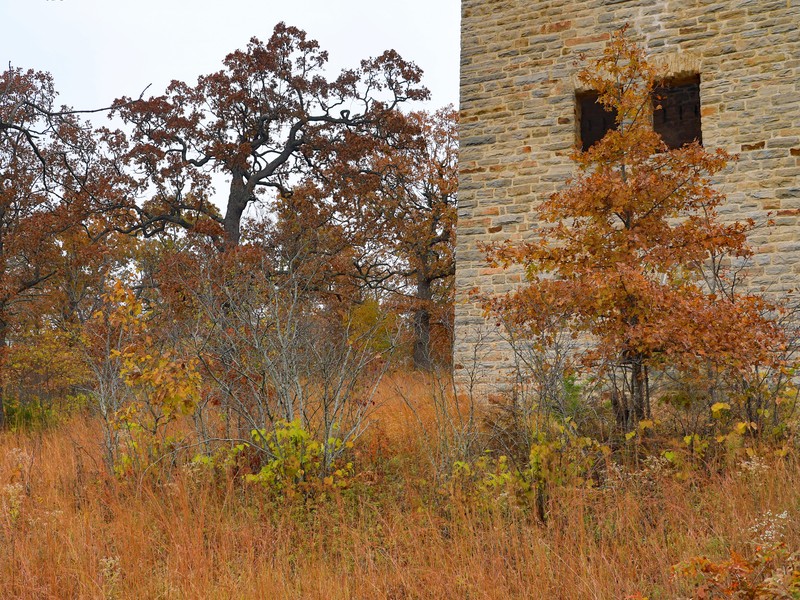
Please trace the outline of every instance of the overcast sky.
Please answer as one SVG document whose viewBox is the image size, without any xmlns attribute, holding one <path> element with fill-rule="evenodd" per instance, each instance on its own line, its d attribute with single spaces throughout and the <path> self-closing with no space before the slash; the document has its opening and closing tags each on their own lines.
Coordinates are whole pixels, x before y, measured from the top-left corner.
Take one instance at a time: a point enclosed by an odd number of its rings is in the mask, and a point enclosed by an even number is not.
<svg viewBox="0 0 800 600">
<path fill-rule="evenodd" d="M 243 48 L 252 35 L 266 40 L 279 20 L 306 30 L 329 54 L 332 68 L 357 66 L 360 60 L 392 48 L 425 70 L 425 83 L 432 93 L 431 109 L 457 102 L 459 65 L 459 0 L 188 0 L 0 0 L 0 59 L 15 66 L 52 72 L 61 102 L 81 109 L 108 105 L 112 99 L 123 95 L 136 96 L 149 84 L 153 84 L 148 93 L 160 93 L 172 78 L 193 83 L 198 75 L 219 70 L 222 58 L 233 49 Z"/>
</svg>

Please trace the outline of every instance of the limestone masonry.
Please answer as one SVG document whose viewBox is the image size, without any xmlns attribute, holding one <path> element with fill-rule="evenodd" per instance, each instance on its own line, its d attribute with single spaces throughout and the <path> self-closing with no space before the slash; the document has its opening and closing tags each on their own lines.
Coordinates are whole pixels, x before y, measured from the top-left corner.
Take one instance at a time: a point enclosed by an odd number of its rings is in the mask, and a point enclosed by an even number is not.
<svg viewBox="0 0 800 600">
<path fill-rule="evenodd" d="M 461 104 L 459 216 L 458 226 L 455 361 L 457 377 L 479 362 L 479 372 L 497 382 L 511 363 L 511 353 L 468 296 L 473 287 L 485 293 L 502 293 L 519 284 L 520 274 L 489 268 L 476 244 L 481 241 L 526 239 L 535 234 L 537 224 L 532 209 L 536 203 L 562 187 L 574 169 L 567 155 L 581 138 L 581 99 L 588 90 L 580 90 L 575 76 L 579 54 L 585 52 L 589 59 L 598 56 L 611 31 L 629 22 L 633 39 L 645 46 L 652 57 L 668 65 L 670 78 L 696 86 L 699 79 L 699 101 L 693 110 L 688 104 L 669 111 L 700 120 L 703 144 L 710 149 L 721 147 L 740 156 L 717 181 L 717 188 L 727 194 L 728 204 L 720 210 L 725 219 L 763 218 L 771 211 L 776 225 L 752 238 L 757 254 L 750 272 L 752 285 L 777 293 L 800 285 L 800 0 L 462 0 Z"/>
</svg>

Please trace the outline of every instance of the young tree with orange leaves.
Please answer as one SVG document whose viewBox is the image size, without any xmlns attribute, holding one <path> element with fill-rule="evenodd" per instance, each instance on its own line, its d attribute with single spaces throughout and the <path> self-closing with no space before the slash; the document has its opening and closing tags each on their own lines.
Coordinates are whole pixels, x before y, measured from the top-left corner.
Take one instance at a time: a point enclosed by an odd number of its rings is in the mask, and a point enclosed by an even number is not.
<svg viewBox="0 0 800 600">
<path fill-rule="evenodd" d="M 764 316 L 768 305 L 758 296 L 721 293 L 731 272 L 719 258 L 745 259 L 753 253 L 746 238 L 754 223 L 722 223 L 716 212 L 725 197 L 711 186 L 711 179 L 732 158 L 722 150 L 710 151 L 696 142 L 669 150 L 652 127 L 653 93 L 664 74 L 647 60 L 644 51 L 626 37 L 625 27 L 614 35 L 600 58 L 578 75 L 584 85 L 599 92 L 598 100 L 608 112 L 616 112 L 616 127 L 585 152 L 578 150 L 572 155 L 579 172 L 563 190 L 542 202 L 537 211 L 543 224 L 535 240 L 520 244 L 508 242 L 490 249 L 490 259 L 496 264 L 521 266 L 527 275 L 527 286 L 488 304 L 512 323 L 535 332 L 556 313 L 574 333 L 594 342 L 582 355 L 586 364 L 601 365 L 612 378 L 612 406 L 617 424 L 626 431 L 650 414 L 649 368 L 671 366 L 684 371 L 703 368 L 710 361 L 729 372 L 771 362 L 782 341 L 777 327 Z M 708 266 L 712 259 L 716 267 L 709 277 Z"/>
</svg>

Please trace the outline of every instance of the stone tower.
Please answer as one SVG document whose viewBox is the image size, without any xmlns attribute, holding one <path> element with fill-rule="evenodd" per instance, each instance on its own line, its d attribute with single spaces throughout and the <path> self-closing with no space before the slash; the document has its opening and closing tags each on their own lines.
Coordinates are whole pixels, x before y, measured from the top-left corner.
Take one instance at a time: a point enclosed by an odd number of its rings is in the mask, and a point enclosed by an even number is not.
<svg viewBox="0 0 800 600">
<path fill-rule="evenodd" d="M 669 145 L 699 137 L 707 148 L 720 147 L 741 157 L 717 179 L 717 188 L 727 194 L 728 204 L 719 211 L 725 219 L 764 218 L 770 212 L 776 225 L 751 239 L 757 253 L 750 271 L 752 285 L 777 293 L 800 285 L 800 0 L 462 0 L 461 108 L 459 213 L 457 253 L 455 362 L 457 378 L 474 367 L 490 381 L 500 383 L 511 362 L 511 352 L 468 296 L 473 288 L 485 293 L 504 293 L 520 282 L 520 274 L 488 268 L 477 244 L 482 241 L 521 240 L 536 234 L 534 205 L 562 187 L 574 169 L 567 156 L 576 143 L 585 147 L 604 132 L 603 114 L 595 114 L 591 90 L 579 89 L 576 77 L 580 52 L 596 58 L 612 31 L 629 22 L 632 39 L 645 46 L 650 56 L 668 67 L 664 112 L 653 117 Z"/>
</svg>

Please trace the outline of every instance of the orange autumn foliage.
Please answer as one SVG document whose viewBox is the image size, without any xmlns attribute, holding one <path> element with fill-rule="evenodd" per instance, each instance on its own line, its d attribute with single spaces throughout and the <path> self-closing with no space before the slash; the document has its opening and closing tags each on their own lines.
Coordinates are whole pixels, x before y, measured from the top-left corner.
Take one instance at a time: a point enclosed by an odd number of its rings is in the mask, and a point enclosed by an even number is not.
<svg viewBox="0 0 800 600">
<path fill-rule="evenodd" d="M 726 199 L 710 183 L 732 157 L 722 150 L 708 150 L 696 142 L 670 150 L 652 128 L 653 92 L 665 74 L 648 61 L 642 49 L 628 39 L 624 28 L 615 34 L 598 60 L 578 75 L 584 85 L 599 92 L 599 101 L 607 111 L 616 113 L 616 128 L 585 152 L 576 149 L 572 156 L 579 171 L 563 190 L 542 202 L 537 211 L 542 225 L 535 240 L 521 244 L 509 242 L 487 248 L 490 260 L 496 265 L 523 267 L 528 285 L 504 297 L 486 302 L 487 309 L 538 335 L 554 318 L 577 334 L 586 335 L 596 343 L 582 353 L 585 364 L 604 365 L 625 372 L 625 386 L 611 398 L 618 424 L 627 428 L 649 415 L 648 368 L 667 365 L 684 371 L 705 368 L 710 362 L 728 371 L 743 370 L 755 364 L 771 364 L 783 341 L 777 327 L 764 315 L 777 309 L 758 296 L 736 293 L 733 267 L 753 255 L 747 237 L 755 222 L 722 223 L 716 210 Z"/>
</svg>

